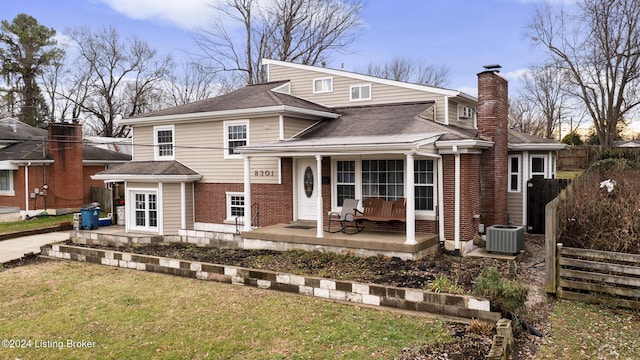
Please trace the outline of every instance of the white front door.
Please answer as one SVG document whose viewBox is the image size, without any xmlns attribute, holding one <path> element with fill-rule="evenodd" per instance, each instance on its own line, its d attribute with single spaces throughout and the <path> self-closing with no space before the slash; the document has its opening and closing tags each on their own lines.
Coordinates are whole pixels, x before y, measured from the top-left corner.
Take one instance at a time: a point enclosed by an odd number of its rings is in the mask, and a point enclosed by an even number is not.
<svg viewBox="0 0 640 360">
<path fill-rule="evenodd" d="M 321 186 L 321 182 L 317 175 L 316 166 L 316 160 L 312 158 L 313 159 L 301 159 L 297 161 L 296 181 L 297 193 L 297 219 L 302 220 L 317 220 L 317 192 L 318 186 Z"/>
</svg>

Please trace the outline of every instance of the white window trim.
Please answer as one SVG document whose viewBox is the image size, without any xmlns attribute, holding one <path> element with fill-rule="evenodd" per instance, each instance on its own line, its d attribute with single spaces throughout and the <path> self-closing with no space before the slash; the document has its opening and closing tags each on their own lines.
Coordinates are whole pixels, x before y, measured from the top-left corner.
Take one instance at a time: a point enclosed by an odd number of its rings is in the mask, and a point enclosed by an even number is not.
<svg viewBox="0 0 640 360">
<path fill-rule="evenodd" d="M 415 210 L 417 220 L 435 220 L 436 212 L 438 208 L 438 188 L 437 184 L 438 178 L 438 160 L 433 158 L 416 158 L 413 160 L 429 160 L 433 161 L 433 184 L 418 184 L 414 182 L 414 186 L 433 186 L 434 207 L 433 210 Z M 415 175 L 415 169 L 414 171 L 414 177 Z"/>
<path fill-rule="evenodd" d="M 129 224 L 128 229 L 135 230 L 150 232 L 155 232 L 160 233 L 162 221 L 163 221 L 162 216 L 161 201 L 159 193 L 160 193 L 159 189 L 149 188 L 132 188 L 128 189 L 126 203 L 131 204 L 130 207 L 128 217 Z M 143 194 L 147 195 L 151 194 L 156 195 L 157 227 L 147 226 L 140 226 L 136 225 L 136 214 L 135 195 L 138 194 Z M 148 201 L 147 204 L 148 207 Z"/>
<path fill-rule="evenodd" d="M 243 192 L 225 192 L 226 198 L 226 216 L 225 223 L 235 223 L 236 220 L 231 211 L 231 197 L 236 196 L 241 196 L 246 199 Z M 238 224 L 243 224 L 244 222 L 244 216 L 240 218 Z"/>
<path fill-rule="evenodd" d="M 537 176 L 543 175 L 543 178 L 547 178 L 547 157 L 544 155 L 532 155 L 531 154 L 529 163 L 530 169 L 530 178 L 534 178 L 532 177 Z M 537 159 L 536 158 L 542 159 L 543 163 L 543 171 L 541 172 L 534 172 L 533 169 L 533 159 Z"/>
<path fill-rule="evenodd" d="M 458 119 L 469 120 L 473 119 L 475 115 L 476 111 L 474 107 L 462 104 L 458 104 Z M 465 109 L 469 109 L 469 114 L 465 114 Z"/>
<path fill-rule="evenodd" d="M 321 77 L 319 78 L 314 78 L 312 81 L 312 90 L 314 94 L 323 93 L 328 93 L 333 92 L 333 77 Z M 323 84 L 325 80 L 330 80 L 330 85 L 329 89 L 324 90 L 326 89 L 317 90 L 315 85 L 317 80 L 318 81 L 322 81 Z"/>
<path fill-rule="evenodd" d="M 9 173 L 9 185 L 10 189 L 8 190 L 0 190 L 0 196 L 15 196 L 14 179 L 14 170 L 2 169 L 2 171 L 8 171 Z"/>
<path fill-rule="evenodd" d="M 164 125 L 162 126 L 154 126 L 153 130 L 154 142 L 154 159 L 159 161 L 164 160 L 175 160 L 176 146 L 176 140 L 175 125 Z M 159 149 L 158 136 L 158 131 L 165 131 L 170 129 L 172 133 L 172 156 L 161 156 L 159 153 L 160 147 Z"/>
<path fill-rule="evenodd" d="M 522 174 L 522 170 L 523 166 L 522 161 L 522 155 L 509 155 L 509 160 L 508 165 L 509 163 L 508 176 L 508 192 L 513 193 L 521 193 Z M 516 172 L 512 172 L 511 166 L 512 162 L 511 161 L 512 158 L 518 158 L 518 168 Z M 518 178 L 517 183 L 517 189 L 515 190 L 512 189 L 512 175 L 516 174 Z"/>
<path fill-rule="evenodd" d="M 332 157 L 331 182 L 332 189 L 331 204 L 332 211 L 339 212 L 343 209 L 337 206 L 337 161 L 355 161 L 355 193 L 354 198 L 360 200 L 357 207 L 361 210 L 363 209 L 362 180 L 362 160 L 400 160 L 392 156 L 378 155 L 380 156 L 350 157 Z M 439 205 L 438 168 L 438 159 L 432 158 L 418 158 L 417 160 L 434 160 L 434 210 L 415 210 L 416 220 L 424 220 L 435 221 Z M 406 159 L 404 159 L 404 170 L 406 175 Z M 406 190 L 406 182 L 405 184 L 405 192 Z"/>
<path fill-rule="evenodd" d="M 223 123 L 223 144 L 224 159 L 242 159 L 242 156 L 239 154 L 229 154 L 229 146 L 228 131 L 230 126 L 241 125 L 246 125 L 246 145 L 250 145 L 250 124 L 248 119 L 243 120 L 239 120 L 225 121 Z"/>
<path fill-rule="evenodd" d="M 371 100 L 372 98 L 372 87 L 370 83 L 366 84 L 363 84 L 351 85 L 349 91 L 350 101 L 364 101 Z M 353 88 L 358 88 L 362 89 L 364 87 L 368 87 L 369 89 L 369 95 L 366 99 L 361 97 L 356 99 L 353 98 L 353 93 L 352 92 Z M 361 91 L 360 89 L 360 93 L 361 95 Z"/>
</svg>

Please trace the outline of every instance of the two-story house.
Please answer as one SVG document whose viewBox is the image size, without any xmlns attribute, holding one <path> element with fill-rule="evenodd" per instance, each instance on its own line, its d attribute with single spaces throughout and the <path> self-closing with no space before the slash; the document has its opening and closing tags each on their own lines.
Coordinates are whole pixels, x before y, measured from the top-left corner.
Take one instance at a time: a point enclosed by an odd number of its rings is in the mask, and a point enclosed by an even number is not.
<svg viewBox="0 0 640 360">
<path fill-rule="evenodd" d="M 126 231 L 178 235 L 187 230 L 234 233 L 239 220 L 247 233 L 258 225 L 262 226 L 304 220 L 315 223 L 315 238 L 323 238 L 328 212 L 340 210 L 345 198 L 360 199 L 360 207 L 366 198 L 380 197 L 386 200 L 406 199 L 406 222 L 396 223 L 368 224 L 368 228 L 400 231 L 405 234 L 403 242 L 409 245 L 417 243 L 417 234 L 437 234 L 441 243 L 451 250 L 462 250 L 478 231 L 479 225 L 523 224 L 526 217 L 526 181 L 533 176 L 554 177 L 555 152 L 565 145 L 508 130 L 508 83 L 494 67 L 478 74 L 478 99 L 459 91 L 388 80 L 344 71 L 264 59 L 263 64 L 268 67 L 269 82 L 245 87 L 224 95 L 126 120 L 133 130 L 133 162 L 97 174 L 94 179 L 126 182 Z"/>
</svg>

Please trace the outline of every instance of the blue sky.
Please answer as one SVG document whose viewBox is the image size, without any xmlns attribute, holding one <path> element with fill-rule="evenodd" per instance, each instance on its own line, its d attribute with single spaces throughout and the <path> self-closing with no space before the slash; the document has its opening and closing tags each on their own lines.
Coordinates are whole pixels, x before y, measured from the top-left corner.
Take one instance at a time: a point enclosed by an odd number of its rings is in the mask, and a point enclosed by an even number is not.
<svg viewBox="0 0 640 360">
<path fill-rule="evenodd" d="M 511 97 L 517 89 L 517 74 L 538 61 L 542 53 L 525 34 L 525 26 L 532 18 L 534 6 L 545 0 L 367 0 L 362 16 L 366 26 L 359 40 L 354 44 L 351 54 L 335 56 L 327 66 L 338 68 L 343 64 L 345 70 L 353 71 L 365 68 L 369 62 L 381 63 L 398 55 L 431 64 L 445 64 L 450 70 L 450 82 L 447 87 L 476 95 L 476 75 L 485 64 L 499 64 L 503 66 L 502 72 L 510 81 Z M 4 0 L 0 11 L 0 19 L 11 21 L 18 13 L 26 13 L 34 17 L 43 25 L 54 28 L 60 33 L 79 26 L 87 26 L 96 29 L 112 25 L 124 36 L 135 35 L 146 41 L 162 53 L 171 53 L 178 59 L 186 52 L 195 51 L 195 44 L 191 37 L 192 31 L 205 23 L 213 11 L 209 4 L 212 0 L 68 0 L 61 1 L 43 0 Z"/>
</svg>

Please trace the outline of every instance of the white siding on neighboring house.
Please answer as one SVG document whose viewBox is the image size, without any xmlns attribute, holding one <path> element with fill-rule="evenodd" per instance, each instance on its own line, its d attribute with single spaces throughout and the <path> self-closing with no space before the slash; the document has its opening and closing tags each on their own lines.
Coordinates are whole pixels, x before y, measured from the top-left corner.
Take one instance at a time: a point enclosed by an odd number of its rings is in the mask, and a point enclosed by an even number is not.
<svg viewBox="0 0 640 360">
<path fill-rule="evenodd" d="M 523 216 L 523 196 L 522 192 L 507 193 L 508 208 L 507 210 L 509 219 L 513 225 L 521 226 L 524 225 Z"/>
</svg>

